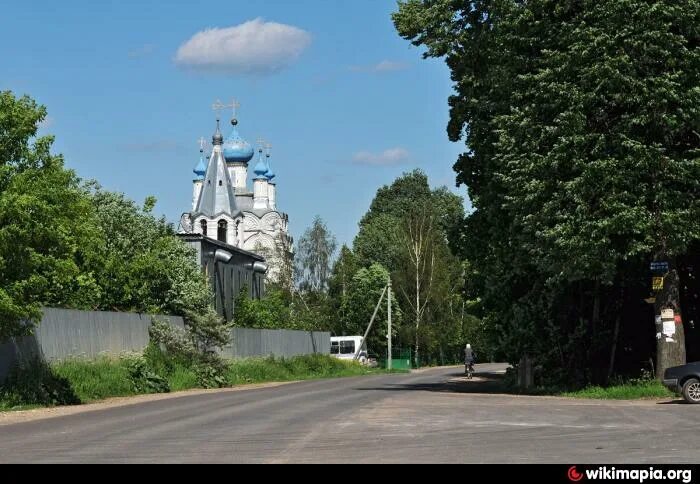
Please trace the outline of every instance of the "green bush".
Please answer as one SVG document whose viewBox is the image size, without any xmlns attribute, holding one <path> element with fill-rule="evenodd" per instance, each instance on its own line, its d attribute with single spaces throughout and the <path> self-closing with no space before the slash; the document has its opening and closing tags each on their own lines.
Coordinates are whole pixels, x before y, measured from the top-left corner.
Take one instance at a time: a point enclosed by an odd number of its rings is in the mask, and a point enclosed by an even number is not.
<svg viewBox="0 0 700 484">
<path fill-rule="evenodd" d="M 149 365 L 145 357 L 134 357 L 128 359 L 127 363 L 129 371 L 129 375 L 133 386 L 134 392 L 138 394 L 147 393 L 170 393 L 170 387 L 168 381 L 162 376 L 153 371 Z"/>
<path fill-rule="evenodd" d="M 170 352 L 161 348 L 158 344 L 151 342 L 144 351 L 144 357 L 149 367 L 156 373 L 167 378 L 168 377 L 182 368 L 188 368 L 192 366 L 191 359 L 183 357 L 179 354 Z"/>
<path fill-rule="evenodd" d="M 47 364 L 39 359 L 35 359 L 25 364 L 13 367 L 4 383 L 0 388 L 0 407 L 4 406 L 9 408 L 32 405 L 42 405 L 47 406 L 80 404 L 81 400 L 73 389 L 69 380 L 59 375 Z"/>
<path fill-rule="evenodd" d="M 146 359 L 151 368 L 157 373 L 163 376 L 168 377 L 178 370 L 180 376 L 184 376 L 183 367 L 189 369 L 195 376 L 197 386 L 205 388 L 219 388 L 226 385 L 226 364 L 215 351 L 229 342 L 230 328 L 211 308 L 201 314 L 189 314 L 186 323 L 187 330 L 176 328 L 157 318 L 153 319 L 149 333 L 152 341 L 146 351 Z M 191 381 L 190 374 L 185 381 Z"/>
<path fill-rule="evenodd" d="M 221 388 L 226 386 L 227 382 L 225 373 L 226 371 L 226 366 L 223 362 L 216 361 L 212 362 L 199 362 L 194 365 L 193 369 L 196 376 L 198 385 L 203 388 Z"/>
</svg>

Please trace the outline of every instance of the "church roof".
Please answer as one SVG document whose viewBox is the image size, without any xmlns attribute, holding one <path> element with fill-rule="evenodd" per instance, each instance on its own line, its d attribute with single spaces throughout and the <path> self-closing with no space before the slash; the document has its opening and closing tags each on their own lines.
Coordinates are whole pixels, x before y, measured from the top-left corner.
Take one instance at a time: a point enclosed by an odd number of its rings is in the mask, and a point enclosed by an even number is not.
<svg viewBox="0 0 700 484">
<path fill-rule="evenodd" d="M 196 208 L 193 213 L 193 216 L 204 215 L 211 218 L 224 214 L 234 217 L 239 211 L 236 202 L 236 198 L 222 152 L 220 144 L 215 144 L 206 172 L 201 192 Z"/>
<path fill-rule="evenodd" d="M 268 182 L 272 182 L 272 181 L 276 176 L 276 175 L 271 165 L 270 159 L 270 155 L 269 152 L 266 156 L 267 162 L 267 171 L 265 174 L 266 179 L 267 178 Z"/>
<path fill-rule="evenodd" d="M 268 167 L 263 158 L 262 149 L 259 152 L 259 156 L 258 161 L 254 168 L 254 172 L 257 176 L 258 179 L 265 179 L 265 175 L 268 171 Z"/>
<path fill-rule="evenodd" d="M 201 150 L 200 151 L 200 159 L 193 171 L 196 176 L 198 180 L 203 180 L 206 173 L 206 170 L 207 166 L 204 161 L 203 149 Z"/>
</svg>

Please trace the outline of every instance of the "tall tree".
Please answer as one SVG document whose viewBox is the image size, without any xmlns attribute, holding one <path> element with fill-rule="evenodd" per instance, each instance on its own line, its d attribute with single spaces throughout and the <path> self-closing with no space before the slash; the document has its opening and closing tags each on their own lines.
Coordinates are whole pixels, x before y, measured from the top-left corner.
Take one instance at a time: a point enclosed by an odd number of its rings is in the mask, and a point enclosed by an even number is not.
<svg viewBox="0 0 700 484">
<path fill-rule="evenodd" d="M 278 231 L 276 236 L 273 239 L 270 246 L 266 246 L 259 242 L 255 246 L 253 250 L 256 253 L 264 257 L 269 267 L 266 277 L 266 282 L 270 285 L 277 286 L 290 293 L 294 291 L 294 262 L 293 245 L 291 237 L 282 231 Z"/>
<path fill-rule="evenodd" d="M 101 233 L 90 201 L 74 173 L 64 168 L 62 157 L 50 154 L 53 137 L 36 137 L 37 126 L 46 117 L 46 110 L 27 97 L 17 98 L 10 92 L 0 92 L 0 340 L 31 331 L 32 325 L 40 319 L 40 306 L 48 304 L 83 308 L 92 306 L 101 295 L 94 274 L 81 271 L 81 264 L 95 258 L 101 242 Z"/>
<path fill-rule="evenodd" d="M 156 200 L 150 196 L 141 207 L 120 193 L 109 192 L 102 189 L 97 183 L 88 183 L 90 198 L 104 236 L 100 257 L 92 263 L 85 265 L 85 269 L 97 277 L 102 292 L 97 308 L 111 310 L 127 310 L 184 315 L 191 311 L 203 313 L 211 304 L 212 298 L 209 286 L 190 248 L 176 238 L 172 228 L 164 218 L 157 218 L 152 214 Z"/>
<path fill-rule="evenodd" d="M 403 227 L 403 216 L 418 207 L 430 204 L 431 192 L 426 174 L 418 169 L 400 176 L 390 185 L 381 187 L 377 192 L 368 211 L 359 222 L 359 231 L 353 243 L 353 249 L 358 258 L 366 265 L 376 262 L 391 270 L 399 264 L 400 254 L 400 240 Z"/>
<path fill-rule="evenodd" d="M 334 264 L 329 286 L 329 310 L 336 315 L 335 320 L 330 329 L 335 333 L 342 333 L 347 326 L 348 322 L 348 315 L 345 307 L 343 303 L 348 296 L 350 285 L 354 276 L 360 267 L 359 261 L 350 248 L 344 244 L 340 250 L 339 255 Z"/>
<path fill-rule="evenodd" d="M 480 294 L 490 319 L 501 326 L 512 362 L 522 353 L 536 352 L 541 362 L 561 366 L 563 378 L 586 374 L 603 347 L 609 345 L 620 308 L 617 286 L 640 265 L 655 259 L 668 261 L 672 270 L 657 301 L 657 311 L 670 308 L 680 317 L 674 259 L 700 236 L 700 161 L 700 113 L 697 80 L 700 74 L 700 3 L 696 0 L 671 1 L 611 0 L 564 2 L 551 0 L 515 1 L 406 0 L 401 2 L 393 20 L 400 34 L 417 45 L 427 46 L 426 57 L 445 57 L 454 82 L 448 133 L 453 142 L 465 138 L 467 149 L 454 166 L 460 182 L 466 183 L 475 209 L 464 226 L 465 247 L 480 278 Z M 672 343 L 659 338 L 658 371 L 684 360 L 681 324 Z"/>
<path fill-rule="evenodd" d="M 427 176 L 418 169 L 400 176 L 392 184 L 379 189 L 368 211 L 360 222 L 360 229 L 353 246 L 358 262 L 366 266 L 375 262 L 386 265 L 392 274 L 395 289 L 406 315 L 404 327 L 400 328 L 399 335 L 400 343 L 413 346 L 416 358 L 421 358 L 421 350 L 425 350 L 424 361 L 435 358 L 441 349 L 451 345 L 442 335 L 448 335 L 455 340 L 460 337 L 457 328 L 458 320 L 448 316 L 441 309 L 449 306 L 455 293 L 460 297 L 462 288 L 449 282 L 461 278 L 461 265 L 452 254 L 462 243 L 459 229 L 464 217 L 463 199 L 444 188 L 430 189 Z M 439 324 L 445 331 L 440 334 L 436 329 Z M 454 329 L 446 330 L 448 326 Z"/>
<path fill-rule="evenodd" d="M 211 289 L 196 260 L 193 250 L 177 239 L 166 219 L 153 217 L 155 198 L 149 197 L 141 208 L 123 195 L 104 191 L 94 182 L 83 184 L 73 171 L 64 168 L 62 156 L 50 154 L 53 137 L 36 137 L 38 124 L 46 117 L 46 110 L 27 97 L 17 98 L 10 92 L 0 92 L 0 341 L 9 336 L 26 334 L 40 318 L 40 307 L 46 305 L 71 308 L 150 312 L 183 315 L 193 334 L 203 341 L 220 340 L 226 329 L 211 311 Z"/>
<path fill-rule="evenodd" d="M 348 288 L 348 292 L 342 303 L 344 312 L 347 316 L 346 323 L 337 333 L 343 335 L 364 335 L 382 293 L 387 284 L 389 277 L 389 271 L 376 262 L 369 267 L 359 269 L 353 277 Z M 368 351 L 379 354 L 387 347 L 387 325 L 388 307 L 386 295 L 377 312 L 373 328 L 367 338 Z M 402 313 L 395 297 L 392 301 L 392 320 L 395 328 L 401 325 L 402 319 Z"/>
<path fill-rule="evenodd" d="M 332 266 L 333 258 L 337 245 L 335 237 L 328 229 L 325 223 L 320 216 L 316 216 L 311 226 L 304 233 L 298 243 L 296 254 L 298 272 L 299 286 L 303 291 L 320 292 L 327 292 Z"/>
<path fill-rule="evenodd" d="M 422 209 L 412 210 L 405 218 L 405 227 L 402 236 L 402 251 L 406 264 L 404 269 L 411 282 L 410 287 L 414 290 L 409 292 L 406 287 L 400 287 L 407 306 L 411 308 L 415 330 L 414 359 L 419 367 L 420 345 L 419 330 L 426 311 L 434 296 L 436 273 L 436 257 L 441 235 L 436 225 L 432 211 L 424 207 Z"/>
</svg>

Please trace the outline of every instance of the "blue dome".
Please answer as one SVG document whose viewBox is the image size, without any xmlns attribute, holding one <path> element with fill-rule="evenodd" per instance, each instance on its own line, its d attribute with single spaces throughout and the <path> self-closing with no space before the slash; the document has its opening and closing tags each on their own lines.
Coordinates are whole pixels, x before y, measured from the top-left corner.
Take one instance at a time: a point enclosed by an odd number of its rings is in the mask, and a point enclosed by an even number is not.
<svg viewBox="0 0 700 484">
<path fill-rule="evenodd" d="M 271 165 L 269 162 L 269 158 L 268 156 L 267 168 L 267 172 L 265 173 L 265 177 L 269 180 L 267 181 L 272 181 L 276 176 L 276 175 L 273 170 Z"/>
<path fill-rule="evenodd" d="M 254 157 L 254 149 L 249 143 L 242 139 L 234 125 L 233 131 L 223 145 L 223 151 L 224 157 L 227 163 L 239 162 L 242 163 L 247 163 Z"/>
<path fill-rule="evenodd" d="M 259 176 L 257 177 L 264 178 L 265 178 L 268 171 L 268 168 L 261 154 L 259 157 L 258 161 L 254 168 L 254 173 Z"/>
<path fill-rule="evenodd" d="M 204 162 L 203 156 L 201 156 L 199 162 L 194 169 L 193 172 L 197 175 L 197 179 L 201 179 L 200 180 L 204 178 L 206 173 L 206 166 Z"/>
</svg>

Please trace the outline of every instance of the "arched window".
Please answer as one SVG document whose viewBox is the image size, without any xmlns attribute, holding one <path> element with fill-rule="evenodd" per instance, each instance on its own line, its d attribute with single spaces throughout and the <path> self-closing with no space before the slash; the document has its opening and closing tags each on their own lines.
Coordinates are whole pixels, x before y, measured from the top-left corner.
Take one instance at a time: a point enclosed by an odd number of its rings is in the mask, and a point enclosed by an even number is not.
<svg viewBox="0 0 700 484">
<path fill-rule="evenodd" d="M 207 236 L 207 221 L 202 219 L 200 223 L 202 235 Z"/>
<path fill-rule="evenodd" d="M 218 240 L 225 243 L 227 242 L 227 229 L 228 223 L 224 220 L 220 220 L 218 223 Z"/>
</svg>

